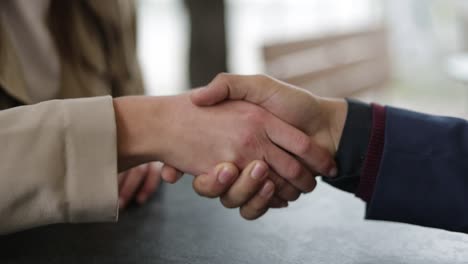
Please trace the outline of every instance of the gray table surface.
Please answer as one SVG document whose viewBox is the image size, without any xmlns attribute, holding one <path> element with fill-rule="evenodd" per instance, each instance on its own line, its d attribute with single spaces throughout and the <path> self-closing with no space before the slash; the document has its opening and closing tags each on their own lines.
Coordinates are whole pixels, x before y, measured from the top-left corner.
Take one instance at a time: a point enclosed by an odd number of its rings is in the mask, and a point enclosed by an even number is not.
<svg viewBox="0 0 468 264">
<path fill-rule="evenodd" d="M 262 219 L 250 222 L 241 219 L 237 210 L 229 210 L 222 208 L 218 201 L 198 197 L 191 189 L 191 180 L 188 176 L 179 184 L 172 186 L 167 185 L 145 206 L 132 208 L 121 214 L 119 223 L 113 224 L 57 225 L 40 228 L 0 237 L 0 263 L 206 263 L 328 263 L 392 264 L 409 263 L 431 264 L 436 263 L 468 263 L 468 235 L 401 224 L 363 221 L 364 204 L 351 195 L 334 189 L 321 182 L 315 192 L 303 197 L 287 209 L 272 211 Z"/>
</svg>

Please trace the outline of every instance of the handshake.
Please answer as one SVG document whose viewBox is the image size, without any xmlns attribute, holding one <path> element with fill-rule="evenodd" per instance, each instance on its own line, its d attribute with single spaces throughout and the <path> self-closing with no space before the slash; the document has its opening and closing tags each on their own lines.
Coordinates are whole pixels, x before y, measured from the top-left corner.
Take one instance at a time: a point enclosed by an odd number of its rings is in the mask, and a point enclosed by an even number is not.
<svg viewBox="0 0 468 264">
<path fill-rule="evenodd" d="M 162 170 L 162 177 L 165 181 L 174 183 L 179 179 L 183 172 L 194 175 L 193 187 L 198 194 L 212 198 L 219 197 L 224 206 L 230 208 L 240 208 L 240 214 L 247 219 L 255 219 L 266 213 L 268 209 L 286 207 L 290 201 L 294 201 L 303 193 L 311 192 L 316 186 L 315 176 L 333 177 L 338 174 L 334 158 L 339 144 L 347 113 L 347 105 L 346 101 L 318 97 L 306 91 L 263 75 L 247 76 L 220 74 L 207 86 L 177 96 L 157 97 L 122 97 L 114 100 L 118 138 L 118 156 L 119 172 L 152 161 L 160 161 L 165 164 Z"/>
</svg>

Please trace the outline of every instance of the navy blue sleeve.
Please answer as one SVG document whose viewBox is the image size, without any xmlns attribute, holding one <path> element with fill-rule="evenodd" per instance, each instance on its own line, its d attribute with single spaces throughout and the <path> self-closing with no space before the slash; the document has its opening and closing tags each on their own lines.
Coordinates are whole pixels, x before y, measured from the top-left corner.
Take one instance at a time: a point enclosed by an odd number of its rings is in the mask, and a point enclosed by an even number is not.
<svg viewBox="0 0 468 264">
<path fill-rule="evenodd" d="M 335 187 L 348 192 L 355 193 L 358 189 L 363 165 L 367 152 L 372 129 L 372 109 L 371 105 L 351 99 L 346 99 L 348 106 L 347 116 L 335 159 L 338 167 L 338 176 L 333 178 L 325 177 L 322 180 Z"/>
<path fill-rule="evenodd" d="M 367 206 L 366 218 L 371 219 L 401 222 L 461 232 L 468 232 L 468 121 L 455 118 L 434 116 L 388 107 L 386 113 L 384 147 L 372 197 Z"/>
</svg>

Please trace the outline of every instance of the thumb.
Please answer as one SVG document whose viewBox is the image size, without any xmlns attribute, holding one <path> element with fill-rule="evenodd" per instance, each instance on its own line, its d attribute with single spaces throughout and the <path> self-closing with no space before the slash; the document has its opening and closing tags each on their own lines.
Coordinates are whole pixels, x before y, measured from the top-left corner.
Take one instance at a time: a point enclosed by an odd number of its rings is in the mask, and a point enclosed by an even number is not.
<svg viewBox="0 0 468 264">
<path fill-rule="evenodd" d="M 190 95 L 191 100 L 193 104 L 200 106 L 209 106 L 214 105 L 223 101 L 229 99 L 229 88 L 224 85 L 221 85 L 215 80 L 211 82 L 211 83 L 204 87 L 195 89 Z"/>
<path fill-rule="evenodd" d="M 228 100 L 244 100 L 254 104 L 260 104 L 266 100 L 274 91 L 272 87 L 268 82 L 272 80 L 269 77 L 258 75 L 245 76 L 223 73 L 217 75 L 215 79 L 206 86 L 193 91 L 190 96 L 193 104 L 200 106 L 209 106 Z"/>
</svg>

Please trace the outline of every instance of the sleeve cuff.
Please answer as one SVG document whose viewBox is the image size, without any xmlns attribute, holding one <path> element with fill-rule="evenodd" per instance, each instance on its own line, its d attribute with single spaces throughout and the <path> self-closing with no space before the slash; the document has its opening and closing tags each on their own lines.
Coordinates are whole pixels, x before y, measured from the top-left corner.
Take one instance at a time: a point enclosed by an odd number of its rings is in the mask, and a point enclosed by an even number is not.
<svg viewBox="0 0 468 264">
<path fill-rule="evenodd" d="M 366 202 L 370 202 L 373 194 L 376 180 L 379 170 L 383 152 L 385 140 L 385 131 L 386 111 L 384 107 L 373 103 L 372 108 L 372 131 L 366 157 L 363 166 L 358 188 L 355 195 Z"/>
<path fill-rule="evenodd" d="M 118 215 L 118 197 L 116 127 L 112 100 L 111 96 L 84 99 L 63 101 L 64 121 L 64 135 L 65 145 L 64 153 L 66 161 L 64 185 L 67 210 L 67 220 L 72 223 L 85 222 L 117 221 Z"/>
<path fill-rule="evenodd" d="M 366 156 L 372 125 L 372 109 L 369 104 L 347 98 L 348 108 L 346 121 L 335 159 L 338 167 L 338 176 L 334 178 L 323 178 L 324 181 L 337 188 L 354 194 L 358 188 L 359 184 L 362 166 Z"/>
</svg>

